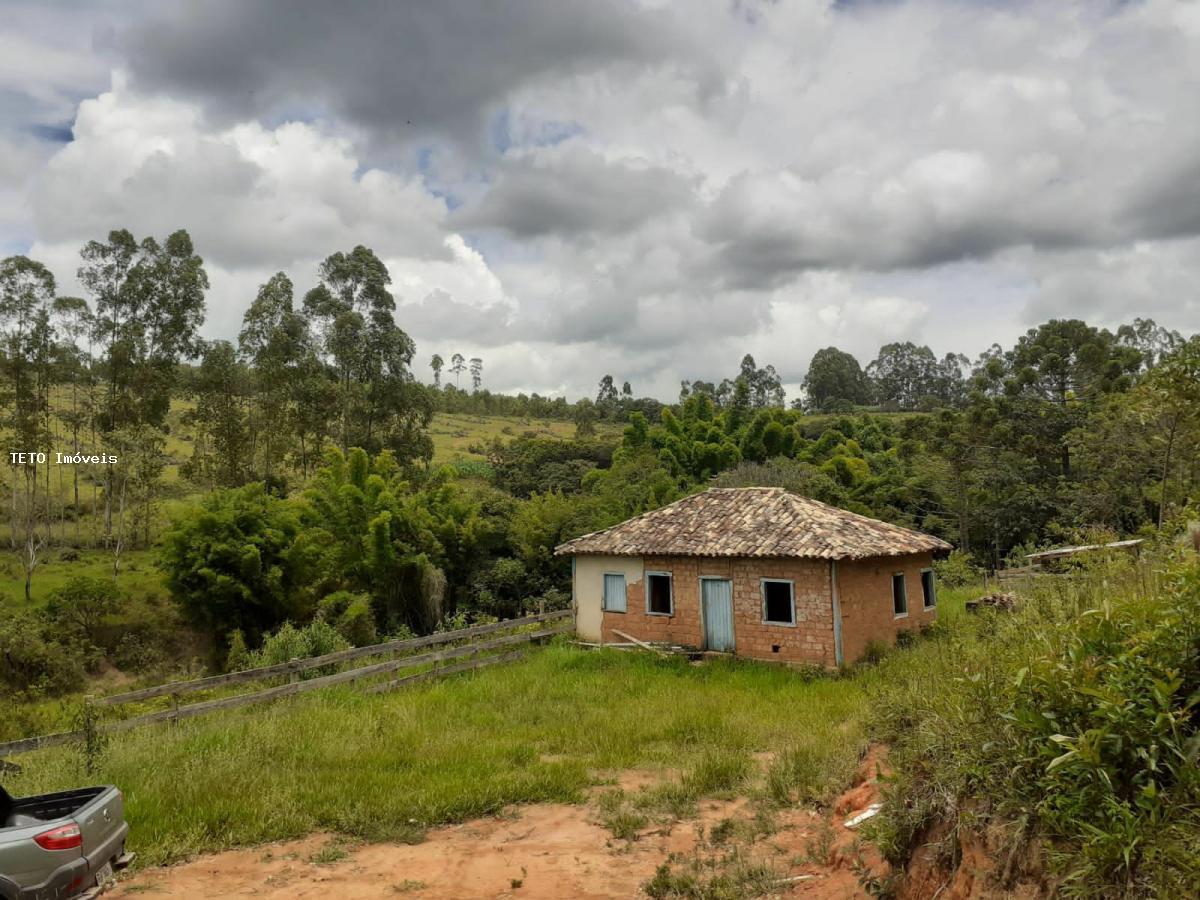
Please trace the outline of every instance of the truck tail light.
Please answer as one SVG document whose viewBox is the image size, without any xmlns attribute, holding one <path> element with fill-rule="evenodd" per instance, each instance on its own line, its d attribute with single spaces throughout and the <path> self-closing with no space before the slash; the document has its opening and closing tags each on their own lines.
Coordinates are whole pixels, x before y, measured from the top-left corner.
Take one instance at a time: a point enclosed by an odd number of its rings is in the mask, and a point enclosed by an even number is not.
<svg viewBox="0 0 1200 900">
<path fill-rule="evenodd" d="M 78 825 L 73 822 L 42 833 L 34 837 L 34 841 L 45 850 L 67 850 L 81 847 L 82 843 L 81 831 Z"/>
</svg>

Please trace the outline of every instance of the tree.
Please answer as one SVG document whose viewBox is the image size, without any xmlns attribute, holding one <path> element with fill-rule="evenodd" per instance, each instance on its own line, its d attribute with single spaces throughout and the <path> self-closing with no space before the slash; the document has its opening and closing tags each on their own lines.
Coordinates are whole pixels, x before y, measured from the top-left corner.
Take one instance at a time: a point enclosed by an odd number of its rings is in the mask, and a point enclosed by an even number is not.
<svg viewBox="0 0 1200 900">
<path fill-rule="evenodd" d="M 91 384 L 91 358 L 90 335 L 94 328 L 94 318 L 86 301 L 77 297 L 59 297 L 54 300 L 53 311 L 57 320 L 57 329 L 67 339 L 59 349 L 64 366 L 68 369 L 71 386 L 71 401 L 70 410 L 59 415 L 71 430 L 71 449 L 73 454 L 78 454 L 81 448 L 80 433 L 90 417 L 82 402 L 80 391 L 81 383 L 86 390 Z M 76 544 L 80 544 L 80 525 L 82 517 L 79 486 L 80 465 L 72 465 L 72 486 Z M 80 347 L 81 340 L 87 342 L 87 351 Z"/>
<path fill-rule="evenodd" d="M 1138 351 L 1141 355 L 1141 367 L 1143 371 L 1153 368 L 1166 356 L 1176 350 L 1184 343 L 1184 339 L 1180 333 L 1158 325 L 1153 319 L 1144 319 L 1139 317 L 1134 319 L 1132 323 L 1119 326 L 1116 335 L 1117 344 Z"/>
<path fill-rule="evenodd" d="M 39 530 L 39 522 L 50 522 L 48 479 L 46 491 L 39 496 L 38 452 L 47 453 L 50 449 L 49 416 L 54 340 L 50 314 L 55 292 L 54 278 L 45 266 L 24 256 L 15 256 L 0 262 L 0 326 L 3 338 L 0 359 L 6 387 L 0 395 L 8 409 L 7 424 L 16 452 L 34 454 L 13 466 L 12 505 L 10 539 L 18 553 L 24 573 L 26 602 L 31 602 L 31 588 L 33 575 L 40 562 L 40 552 L 47 536 Z"/>
<path fill-rule="evenodd" d="M 294 309 L 292 281 L 281 271 L 263 284 L 243 317 L 243 327 L 239 337 L 239 354 L 250 366 L 237 390 L 248 389 L 251 396 L 251 409 L 246 423 L 251 467 L 261 462 L 258 468 L 270 481 L 276 469 L 282 462 L 296 432 L 303 442 L 303 430 L 297 427 L 301 418 L 300 404 L 305 363 L 313 355 L 312 342 L 307 323 Z M 201 375 L 212 391 L 222 375 L 210 369 L 206 375 L 202 364 Z M 219 356 L 224 354 L 224 349 L 215 351 Z"/>
<path fill-rule="evenodd" d="M 881 348 L 878 356 L 867 368 L 866 373 L 872 384 L 875 397 L 883 406 L 904 410 L 918 409 L 927 398 L 937 398 L 940 372 L 938 362 L 932 351 L 926 346 L 917 346 L 910 341 L 887 344 Z"/>
<path fill-rule="evenodd" d="M 1200 442 L 1200 335 L 1196 335 L 1159 359 L 1157 366 L 1149 373 L 1139 392 L 1139 419 L 1152 430 L 1152 439 L 1157 448 L 1160 459 L 1159 493 L 1157 527 L 1162 530 L 1168 502 L 1168 487 L 1178 447 L 1185 442 L 1192 448 L 1193 459 L 1189 461 L 1188 472 L 1195 473 L 1195 448 Z"/>
<path fill-rule="evenodd" d="M 454 353 L 451 358 L 451 365 L 449 371 L 455 375 L 455 384 L 457 388 L 459 384 L 459 377 L 466 368 L 465 359 L 461 353 Z"/>
<path fill-rule="evenodd" d="M 440 389 L 441 385 L 440 378 L 441 372 L 444 366 L 444 360 L 440 354 L 436 353 L 432 355 L 430 364 L 434 374 L 434 386 Z"/>
<path fill-rule="evenodd" d="M 319 267 L 319 284 L 305 295 L 304 307 L 336 380 L 340 411 L 339 442 L 344 451 L 355 444 L 376 450 L 387 446 L 405 461 L 430 459 L 433 446 L 426 432 L 432 413 L 432 404 L 425 390 L 415 383 L 409 369 L 415 349 L 413 341 L 394 321 L 395 301 L 388 289 L 391 279 L 386 267 L 370 249 L 360 245 L 348 253 L 337 252 L 326 258 Z"/>
<path fill-rule="evenodd" d="M 612 375 L 606 374 L 600 379 L 595 404 L 597 412 L 604 417 L 609 417 L 615 412 L 618 400 L 618 394 Z"/>
<path fill-rule="evenodd" d="M 88 576 L 73 576 L 61 587 L 51 593 L 47 606 L 47 613 L 51 619 L 78 634 L 93 645 L 98 643 L 97 633 L 106 618 L 118 610 L 123 596 L 114 581 Z"/>
<path fill-rule="evenodd" d="M 815 352 L 803 382 L 803 388 L 807 396 L 809 408 L 822 411 L 836 410 L 844 406 L 864 405 L 871 402 L 871 384 L 856 358 L 852 355 L 833 347 L 828 347 Z"/>
<path fill-rule="evenodd" d="M 472 381 L 472 388 L 476 393 L 480 390 L 482 383 L 483 360 L 477 357 L 470 360 L 470 373 Z"/>
<path fill-rule="evenodd" d="M 209 488 L 239 486 L 247 481 L 250 440 L 244 404 L 249 375 L 239 361 L 232 345 L 226 341 L 214 341 L 208 345 L 194 383 L 197 404 L 187 419 L 197 427 L 194 455 L 186 473 L 195 481 L 208 484 Z"/>
<path fill-rule="evenodd" d="M 1012 414 L 1014 422 L 1026 437 L 1039 442 L 1059 458 L 1061 476 L 1071 478 L 1070 455 L 1066 434 L 1082 424 L 1090 410 L 1104 394 L 1128 389 L 1141 362 L 1141 353 L 1135 349 L 1121 346 L 1107 330 L 1099 330 L 1079 320 L 1052 320 L 1022 335 L 1014 348 L 1005 354 L 1006 373 L 1003 382 L 1004 394 L 1013 400 Z"/>
<path fill-rule="evenodd" d="M 298 580 L 293 548 L 299 529 L 299 518 L 292 504 L 269 495 L 262 484 L 253 484 L 209 495 L 184 513 L 163 535 L 162 562 L 173 599 L 178 603 L 191 621 L 219 639 L 238 628 L 255 644 L 262 634 L 287 621 L 305 619 L 310 611 Z"/>
</svg>

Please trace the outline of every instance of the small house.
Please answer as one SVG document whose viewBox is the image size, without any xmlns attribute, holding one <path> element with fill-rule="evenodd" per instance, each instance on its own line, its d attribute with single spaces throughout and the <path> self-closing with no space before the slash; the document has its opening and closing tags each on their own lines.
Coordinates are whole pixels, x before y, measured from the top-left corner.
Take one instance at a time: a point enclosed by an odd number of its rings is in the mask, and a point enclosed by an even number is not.
<svg viewBox="0 0 1200 900">
<path fill-rule="evenodd" d="M 573 599 L 579 638 L 607 644 L 626 641 L 617 631 L 645 642 L 662 642 L 768 660 L 833 667 L 859 659 L 871 641 L 894 643 L 900 631 L 914 630 L 937 619 L 937 590 L 931 561 L 952 548 L 941 539 L 817 502 L 781 488 L 710 489 L 619 524 L 559 545 L 555 552 L 573 559 Z"/>
</svg>

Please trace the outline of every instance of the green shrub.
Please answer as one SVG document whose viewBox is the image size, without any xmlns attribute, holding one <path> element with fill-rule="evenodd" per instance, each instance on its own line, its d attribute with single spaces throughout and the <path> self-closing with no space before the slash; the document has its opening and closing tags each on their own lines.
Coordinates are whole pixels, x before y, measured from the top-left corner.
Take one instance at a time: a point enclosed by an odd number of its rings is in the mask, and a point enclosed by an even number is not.
<svg viewBox="0 0 1200 900">
<path fill-rule="evenodd" d="M 287 622 L 273 634 L 267 636 L 259 649 L 249 655 L 247 668 L 259 668 L 287 662 L 293 659 L 311 658 L 349 648 L 350 644 L 331 624 L 317 618 L 307 626 L 299 629 Z M 332 673 L 334 666 L 323 666 L 300 673 L 304 679 Z"/>
<path fill-rule="evenodd" d="M 31 612 L 19 611 L 4 616 L 0 621 L 0 682 L 14 690 L 57 695 L 78 689 L 84 681 L 87 655 L 79 646 L 48 637 L 45 619 Z"/>
<path fill-rule="evenodd" d="M 371 605 L 370 597 L 366 594 L 347 591 L 339 591 L 328 595 L 318 603 L 318 617 L 333 625 L 344 638 L 355 646 L 366 646 L 378 642 L 374 615 Z"/>
<path fill-rule="evenodd" d="M 1193 563 L 1175 562 L 1156 589 L 1146 589 L 1152 575 L 1118 559 L 1089 566 L 1071 578 L 1042 583 L 1018 612 L 961 619 L 942 636 L 886 661 L 875 704 L 882 737 L 890 741 L 897 775 L 873 834 L 890 857 L 902 860 L 917 837 L 937 819 L 955 823 L 962 807 L 979 798 L 1000 818 L 1026 823 L 1032 832 L 1048 839 L 1051 859 L 1067 895 L 1183 896 L 1200 883 L 1200 854 L 1195 853 L 1200 824 L 1200 573 Z"/>
<path fill-rule="evenodd" d="M 51 626 L 65 633 L 82 639 L 94 645 L 98 643 L 97 631 L 108 616 L 117 611 L 123 601 L 123 595 L 112 579 L 87 576 L 75 576 L 70 578 L 50 595 L 46 610 Z"/>
<path fill-rule="evenodd" d="M 967 552 L 955 549 L 944 559 L 936 560 L 933 565 L 937 579 L 941 584 L 951 588 L 960 587 L 981 581 L 983 576 L 983 570 L 974 564 L 973 557 Z"/>
</svg>

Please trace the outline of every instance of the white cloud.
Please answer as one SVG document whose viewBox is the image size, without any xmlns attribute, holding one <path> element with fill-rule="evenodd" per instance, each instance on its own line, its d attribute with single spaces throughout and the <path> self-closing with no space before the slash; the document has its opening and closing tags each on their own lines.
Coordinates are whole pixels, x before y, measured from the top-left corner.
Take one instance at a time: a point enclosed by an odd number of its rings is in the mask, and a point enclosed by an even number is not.
<svg viewBox="0 0 1200 900">
<path fill-rule="evenodd" d="M 115 41 L 133 78 L 78 104 L 74 139 L 45 164 L 42 150 L 0 133 L 0 149 L 15 148 L 0 169 L 0 235 L 36 231 L 35 249 L 69 283 L 79 245 L 123 225 L 140 235 L 188 228 L 213 277 L 209 334 L 230 336 L 259 281 L 286 268 L 303 292 L 323 255 L 361 243 L 372 246 L 392 271 L 400 323 L 418 338 L 421 359 L 433 351 L 484 355 L 489 386 L 589 393 L 604 372 L 665 397 L 675 396 L 680 378 L 720 379 L 748 351 L 797 382 L 814 350 L 836 343 L 868 362 L 883 342 L 908 339 L 972 355 L 1051 316 L 1079 316 L 1110 326 L 1143 314 L 1180 329 L 1200 328 L 1194 285 L 1200 273 L 1200 125 L 1192 86 L 1200 79 L 1200 21 L 1195 4 L 966 4 L 941 0 L 837 5 L 827 2 L 621 3 L 598 18 L 590 6 L 521 1 L 502 13 L 479 7 L 490 27 L 464 31 L 449 5 L 419 13 L 404 4 L 364 3 L 332 33 L 322 9 L 307 17 L 232 1 L 174 4 Z M 0 84 L 22 85 L 21 68 L 40 69 L 22 89 L 49 110 L 65 84 L 87 84 L 93 66 L 36 47 L 63 47 L 43 25 L 6 38 L 26 63 L 0 67 Z M 399 67 L 379 73 L 346 60 L 397 59 L 381 52 L 398 28 L 405 34 Z"/>
</svg>

